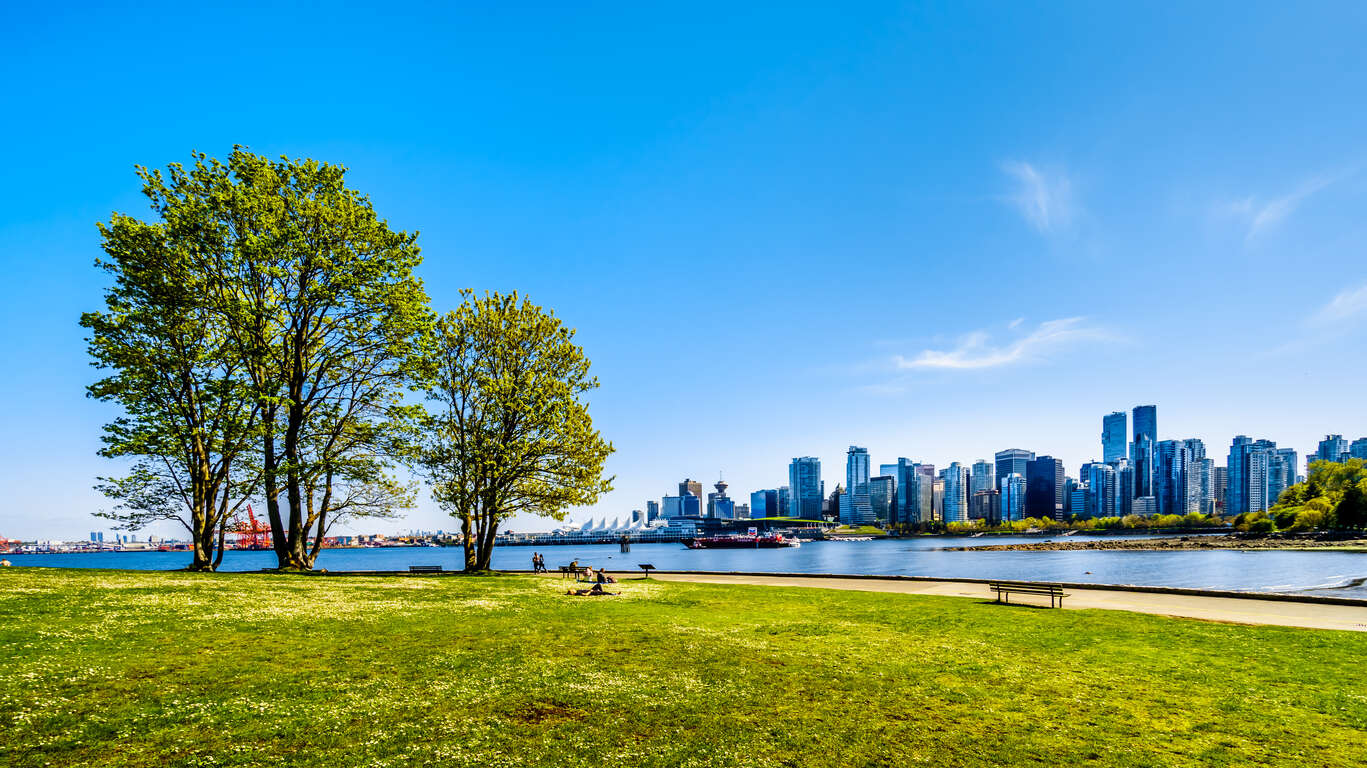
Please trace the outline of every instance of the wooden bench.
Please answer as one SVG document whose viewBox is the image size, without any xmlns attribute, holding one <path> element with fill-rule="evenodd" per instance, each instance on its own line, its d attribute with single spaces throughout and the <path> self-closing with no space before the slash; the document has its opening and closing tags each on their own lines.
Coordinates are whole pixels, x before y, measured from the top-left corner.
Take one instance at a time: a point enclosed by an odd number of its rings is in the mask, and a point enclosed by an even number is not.
<svg viewBox="0 0 1367 768">
<path fill-rule="evenodd" d="M 443 572 L 443 567 L 440 565 L 411 565 L 407 568 L 410 573 L 420 573 Z"/>
<path fill-rule="evenodd" d="M 582 566 L 574 567 L 566 565 L 567 566 L 560 566 L 559 569 L 562 579 L 572 575 L 575 577 L 576 581 L 580 580 L 580 577 L 587 573 L 587 566 Z"/>
<path fill-rule="evenodd" d="M 1002 602 L 1005 595 L 1005 602 L 1009 603 L 1009 597 L 1011 593 L 1025 594 L 1046 595 L 1050 597 L 1051 607 L 1062 608 L 1063 599 L 1066 595 L 1061 584 L 1011 581 L 993 581 L 988 583 L 989 589 L 996 594 L 996 602 Z"/>
</svg>

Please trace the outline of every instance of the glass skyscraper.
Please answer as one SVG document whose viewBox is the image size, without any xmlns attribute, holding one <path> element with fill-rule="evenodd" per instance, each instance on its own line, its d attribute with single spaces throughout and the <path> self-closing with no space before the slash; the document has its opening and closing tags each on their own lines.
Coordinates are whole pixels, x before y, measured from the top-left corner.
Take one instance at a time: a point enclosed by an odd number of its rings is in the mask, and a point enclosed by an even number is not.
<svg viewBox="0 0 1367 768">
<path fill-rule="evenodd" d="M 846 484 L 845 491 L 840 500 L 840 516 L 842 524 L 851 525 L 864 525 L 871 524 L 873 519 L 873 510 L 869 495 L 869 482 L 871 474 L 870 458 L 866 448 L 851 445 L 847 453 Z"/>
<path fill-rule="evenodd" d="M 1103 417 L 1102 444 L 1103 462 L 1108 464 L 1119 459 L 1126 457 L 1128 448 L 1127 423 L 1127 414 L 1122 411 L 1111 413 Z"/>
<path fill-rule="evenodd" d="M 1000 488 L 1001 518 L 1004 521 L 1018 521 L 1023 519 L 1024 505 L 1027 483 L 1025 478 L 1022 474 L 1012 473 L 1001 479 Z"/>
<path fill-rule="evenodd" d="M 792 458 L 789 475 L 789 486 L 791 497 L 791 507 L 790 514 L 795 517 L 812 520 L 820 520 L 823 498 L 820 459 L 813 457 Z"/>
<path fill-rule="evenodd" d="M 1063 503 L 1063 488 L 1064 474 L 1062 461 L 1049 456 L 1041 456 L 1028 462 L 1026 474 L 1027 484 L 1025 503 L 1025 516 L 1047 519 L 1058 519 L 1062 517 Z"/>
<path fill-rule="evenodd" d="M 995 473 L 996 481 L 999 486 L 1002 480 L 1011 474 L 1018 474 L 1025 478 L 1027 471 L 1027 464 L 1035 458 L 1034 452 L 1022 449 L 1006 449 L 995 454 Z"/>
</svg>

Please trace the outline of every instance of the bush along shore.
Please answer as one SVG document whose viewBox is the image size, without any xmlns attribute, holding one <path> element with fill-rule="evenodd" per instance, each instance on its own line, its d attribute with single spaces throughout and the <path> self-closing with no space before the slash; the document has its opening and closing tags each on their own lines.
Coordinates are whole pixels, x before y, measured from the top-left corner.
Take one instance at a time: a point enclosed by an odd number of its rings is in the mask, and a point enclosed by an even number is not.
<svg viewBox="0 0 1367 768">
<path fill-rule="evenodd" d="M 1367 551 L 1367 538 L 1359 532 L 1316 532 L 1310 533 L 1258 534 L 1241 533 L 1149 539 L 1110 539 L 1091 541 L 1054 540 L 1012 544 L 947 547 L 942 551 L 1054 551 L 1121 550 L 1151 551 L 1224 549 L 1233 550 L 1290 550 Z"/>
</svg>

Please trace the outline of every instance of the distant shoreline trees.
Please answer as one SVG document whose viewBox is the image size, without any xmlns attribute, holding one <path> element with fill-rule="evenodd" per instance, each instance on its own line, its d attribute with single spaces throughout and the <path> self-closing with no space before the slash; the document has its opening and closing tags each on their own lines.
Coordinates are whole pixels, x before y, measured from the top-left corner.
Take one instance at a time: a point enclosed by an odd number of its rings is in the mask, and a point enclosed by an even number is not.
<svg viewBox="0 0 1367 768">
<path fill-rule="evenodd" d="M 473 333 L 478 367 L 469 371 L 478 396 L 481 469 L 476 475 L 451 477 L 432 471 L 437 499 L 446 507 L 463 492 L 477 501 L 449 507 L 466 511 L 478 537 L 466 567 L 485 569 L 498 520 L 517 511 L 562 515 L 565 504 L 588 503 L 610 485 L 599 476 L 609 446 L 593 430 L 578 396 L 598 383 L 587 377 L 588 362 L 559 321 L 514 296 L 478 300 L 467 292 L 462 309 L 438 325 L 415 269 L 421 262 L 416 233 L 394 231 L 375 212 L 368 197 L 345 186 L 346 168 L 310 160 L 268 159 L 236 146 L 225 163 L 196 153 L 191 165 L 170 164 L 166 171 L 136 168 L 156 218 L 147 222 L 117 213 L 99 226 L 106 256 L 96 264 L 112 276 L 103 311 L 82 315 L 93 364 L 108 375 L 89 387 L 90 396 L 117 404 L 123 414 L 105 427 L 105 456 L 133 461 L 128 475 L 101 479 L 96 487 L 117 503 L 102 515 L 133 531 L 158 520 L 179 520 L 195 542 L 192 569 L 213 570 L 222 557 L 225 532 L 236 511 L 250 499 L 264 501 L 279 569 L 311 570 L 330 527 L 350 517 L 387 517 L 414 504 L 416 488 L 396 475 L 403 466 L 435 467 L 421 427 L 443 427 L 442 438 L 451 438 L 450 423 L 429 417 L 405 398 L 411 387 L 442 383 L 428 375 L 450 361 L 452 334 Z"/>
</svg>

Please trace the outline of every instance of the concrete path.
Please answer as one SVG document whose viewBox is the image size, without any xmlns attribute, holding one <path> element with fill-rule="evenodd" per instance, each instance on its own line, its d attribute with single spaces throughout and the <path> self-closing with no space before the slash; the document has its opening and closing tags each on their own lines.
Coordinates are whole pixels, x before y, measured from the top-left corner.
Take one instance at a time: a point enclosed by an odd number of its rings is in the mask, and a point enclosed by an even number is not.
<svg viewBox="0 0 1367 768">
<path fill-rule="evenodd" d="M 1214 621 L 1367 632 L 1367 607 L 1277 600 L 1203 596 L 1110 590 L 1067 588 L 1066 609 L 1109 609 Z M 822 588 L 993 599 L 986 584 L 943 581 L 921 581 L 754 575 L 671 573 L 655 573 L 651 578 L 663 581 Z M 1041 599 L 1034 596 L 1013 595 L 1010 600 L 1036 604 Z"/>
</svg>

